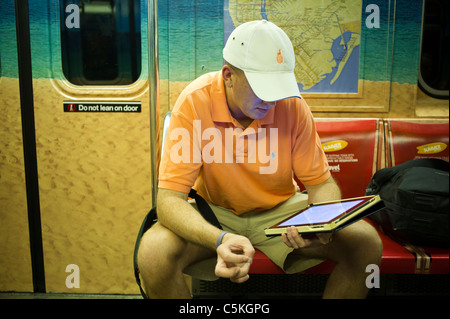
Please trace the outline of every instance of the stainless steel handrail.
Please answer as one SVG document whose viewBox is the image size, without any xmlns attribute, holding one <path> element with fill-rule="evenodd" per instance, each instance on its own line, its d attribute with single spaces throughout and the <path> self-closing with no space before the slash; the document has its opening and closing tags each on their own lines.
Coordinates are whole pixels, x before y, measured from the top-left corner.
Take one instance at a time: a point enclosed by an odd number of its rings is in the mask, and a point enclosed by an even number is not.
<svg viewBox="0 0 450 319">
<path fill-rule="evenodd" d="M 150 94 L 149 100 L 150 110 L 150 142 L 151 170 L 152 196 L 152 206 L 156 206 L 157 190 L 157 141 L 159 121 L 158 117 L 159 111 L 159 73 L 158 42 L 158 0 L 147 0 L 148 12 L 148 60 L 149 69 L 148 75 Z"/>
</svg>

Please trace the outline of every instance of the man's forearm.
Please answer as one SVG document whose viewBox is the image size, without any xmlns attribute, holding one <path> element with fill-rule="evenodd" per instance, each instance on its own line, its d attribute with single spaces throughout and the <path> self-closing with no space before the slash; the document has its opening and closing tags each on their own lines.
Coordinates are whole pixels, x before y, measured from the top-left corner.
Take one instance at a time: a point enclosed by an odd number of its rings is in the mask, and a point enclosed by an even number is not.
<svg viewBox="0 0 450 319">
<path fill-rule="evenodd" d="M 322 183 L 318 185 L 312 186 L 305 186 L 307 190 L 308 194 L 308 203 L 315 203 L 327 201 L 337 200 L 341 199 L 341 192 L 338 185 L 331 176 L 329 179 Z"/>
<path fill-rule="evenodd" d="M 216 241 L 221 231 L 206 221 L 199 212 L 194 209 L 187 201 L 187 194 L 177 192 L 164 189 L 159 189 L 158 194 L 157 207 L 158 219 L 161 224 L 182 238 L 188 241 L 210 249 L 215 250 Z"/>
</svg>

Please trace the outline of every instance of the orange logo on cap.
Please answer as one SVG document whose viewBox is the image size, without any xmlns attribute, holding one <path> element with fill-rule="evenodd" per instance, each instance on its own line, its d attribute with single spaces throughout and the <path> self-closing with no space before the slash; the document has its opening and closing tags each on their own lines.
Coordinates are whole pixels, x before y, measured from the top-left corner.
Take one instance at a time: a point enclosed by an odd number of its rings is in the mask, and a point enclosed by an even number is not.
<svg viewBox="0 0 450 319">
<path fill-rule="evenodd" d="M 281 54 L 281 49 L 279 49 L 279 51 L 277 55 L 277 61 L 280 65 L 283 61 L 283 56 Z"/>
</svg>

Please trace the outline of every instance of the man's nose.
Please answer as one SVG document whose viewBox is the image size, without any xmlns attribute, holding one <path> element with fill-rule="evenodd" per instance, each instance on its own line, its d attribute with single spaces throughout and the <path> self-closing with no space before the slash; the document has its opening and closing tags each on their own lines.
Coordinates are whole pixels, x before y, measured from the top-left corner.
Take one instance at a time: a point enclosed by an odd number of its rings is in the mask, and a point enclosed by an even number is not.
<svg viewBox="0 0 450 319">
<path fill-rule="evenodd" d="M 264 105 L 265 104 L 270 108 L 274 107 L 276 103 L 277 102 L 273 102 L 263 101 Z"/>
</svg>

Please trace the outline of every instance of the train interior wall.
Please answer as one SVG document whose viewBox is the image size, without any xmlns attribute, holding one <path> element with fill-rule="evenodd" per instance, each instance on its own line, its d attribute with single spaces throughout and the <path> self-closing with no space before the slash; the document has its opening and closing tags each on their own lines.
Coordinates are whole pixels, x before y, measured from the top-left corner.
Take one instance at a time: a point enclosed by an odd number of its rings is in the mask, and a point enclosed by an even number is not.
<svg viewBox="0 0 450 319">
<path fill-rule="evenodd" d="M 150 135 L 150 98 L 149 83 L 157 79 L 148 75 L 147 10 L 146 0 L 141 2 L 141 64 L 140 75 L 133 83 L 125 85 L 76 85 L 67 80 L 62 71 L 59 0 L 41 1 L 29 0 L 33 96 L 41 237 L 30 237 L 24 151 L 16 35 L 13 0 L 3 1 L 0 10 L 0 214 L 0 291 L 74 293 L 139 294 L 132 267 L 134 243 L 142 219 L 152 206 L 150 150 L 152 143 L 159 143 L 159 137 Z M 433 98 L 422 92 L 417 83 L 420 64 L 423 2 L 418 0 L 374 1 L 362 0 L 361 5 L 361 21 L 350 25 L 360 36 L 360 66 L 356 93 L 303 93 L 316 117 L 369 118 L 433 118 L 448 119 L 449 111 L 448 99 Z M 158 112 L 160 128 L 165 113 L 172 109 L 178 95 L 189 82 L 201 75 L 221 68 L 225 26 L 240 23 L 240 19 L 261 18 L 260 1 L 253 1 L 251 6 L 235 6 L 228 0 L 192 1 L 159 0 L 159 108 Z M 67 101 L 103 101 L 138 102 L 141 106 L 141 112 L 69 112 L 64 108 Z M 370 3 L 380 7 L 380 27 L 369 28 L 365 22 L 372 13 L 365 10 Z M 41 239 L 44 261 L 39 265 L 33 264 L 29 243 Z M 35 267 L 42 267 L 41 287 L 37 289 L 33 271 Z M 80 284 L 76 287 L 70 282 L 77 270 Z M 379 41 L 379 45 L 373 45 L 371 41 Z"/>
</svg>

